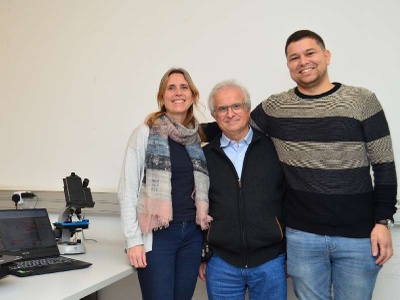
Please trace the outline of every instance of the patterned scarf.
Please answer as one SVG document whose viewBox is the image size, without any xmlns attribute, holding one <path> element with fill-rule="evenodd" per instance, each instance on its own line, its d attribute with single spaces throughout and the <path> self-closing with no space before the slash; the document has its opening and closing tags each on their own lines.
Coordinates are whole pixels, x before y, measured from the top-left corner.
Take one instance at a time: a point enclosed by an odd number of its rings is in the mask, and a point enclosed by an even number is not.
<svg viewBox="0 0 400 300">
<path fill-rule="evenodd" d="M 202 229 L 207 229 L 209 224 L 212 219 L 208 214 L 208 197 L 209 179 L 206 165 L 206 161 L 200 144 L 201 140 L 198 134 L 198 124 L 192 129 L 187 128 L 163 115 L 155 121 L 151 127 L 148 139 L 145 160 L 145 173 L 139 193 L 138 205 L 137 208 L 139 225 L 143 234 L 154 230 L 169 226 L 169 222 L 172 220 L 171 177 L 171 170 L 170 151 L 168 141 L 168 137 L 178 143 L 184 145 L 193 165 L 194 173 L 194 180 L 195 188 L 193 192 L 196 208 L 196 222 L 200 225 Z"/>
</svg>

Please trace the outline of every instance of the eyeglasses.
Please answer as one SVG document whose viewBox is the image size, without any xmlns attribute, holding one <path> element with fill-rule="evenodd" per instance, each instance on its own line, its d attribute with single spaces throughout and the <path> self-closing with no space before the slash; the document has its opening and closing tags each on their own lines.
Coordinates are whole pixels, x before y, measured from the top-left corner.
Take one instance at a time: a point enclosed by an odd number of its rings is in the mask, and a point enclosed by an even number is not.
<svg viewBox="0 0 400 300">
<path fill-rule="evenodd" d="M 235 103 L 229 106 L 219 106 L 218 108 L 214 109 L 214 113 L 215 113 L 220 116 L 223 116 L 227 114 L 230 107 L 234 113 L 241 113 L 247 105 L 246 103 Z"/>
</svg>

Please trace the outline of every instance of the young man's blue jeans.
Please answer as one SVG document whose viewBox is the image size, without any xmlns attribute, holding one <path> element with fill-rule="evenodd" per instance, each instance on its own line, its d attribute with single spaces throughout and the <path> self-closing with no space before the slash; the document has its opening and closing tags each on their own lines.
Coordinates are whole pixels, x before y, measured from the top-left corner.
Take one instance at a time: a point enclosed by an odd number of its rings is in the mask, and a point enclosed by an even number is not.
<svg viewBox="0 0 400 300">
<path fill-rule="evenodd" d="M 224 299 L 235 300 L 244 300 L 247 287 L 249 289 L 249 300 L 287 300 L 287 283 L 285 269 L 285 255 L 280 256 L 259 266 L 248 268 L 240 268 L 233 266 L 214 254 L 207 263 L 206 272 L 206 279 L 207 291 L 209 300 L 220 300 Z"/>
<path fill-rule="evenodd" d="M 287 250 L 287 264 L 288 272 L 291 276 L 295 293 L 298 299 L 303 300 L 326 300 L 330 299 L 341 300 L 364 300 L 371 299 L 377 276 L 381 266 L 375 264 L 375 259 L 372 255 L 370 238 L 349 238 L 334 236 L 327 236 L 314 234 L 288 228 L 286 228 Z"/>
<path fill-rule="evenodd" d="M 201 258 L 201 251 L 203 238 L 200 227 L 193 221 L 189 222 L 171 222 L 168 228 L 158 230 L 153 232 L 153 242 L 152 251 L 146 253 L 147 267 L 138 269 L 138 276 L 143 298 L 145 300 L 188 300 L 192 299 L 196 284 Z"/>
</svg>

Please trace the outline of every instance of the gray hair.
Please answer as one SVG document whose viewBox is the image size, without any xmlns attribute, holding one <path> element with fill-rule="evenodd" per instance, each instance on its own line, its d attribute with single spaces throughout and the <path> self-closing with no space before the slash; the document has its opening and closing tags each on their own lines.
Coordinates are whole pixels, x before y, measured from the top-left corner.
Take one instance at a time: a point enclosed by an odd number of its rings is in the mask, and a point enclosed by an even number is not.
<svg viewBox="0 0 400 300">
<path fill-rule="evenodd" d="M 216 84 L 212 90 L 211 91 L 208 100 L 208 106 L 209 110 L 213 113 L 215 109 L 213 101 L 214 100 L 215 94 L 224 89 L 229 87 L 233 87 L 239 89 L 243 94 L 245 101 L 246 107 L 248 107 L 248 109 L 251 109 L 251 104 L 250 95 L 247 89 L 241 84 L 237 81 L 232 79 L 230 80 L 226 80 Z"/>
</svg>

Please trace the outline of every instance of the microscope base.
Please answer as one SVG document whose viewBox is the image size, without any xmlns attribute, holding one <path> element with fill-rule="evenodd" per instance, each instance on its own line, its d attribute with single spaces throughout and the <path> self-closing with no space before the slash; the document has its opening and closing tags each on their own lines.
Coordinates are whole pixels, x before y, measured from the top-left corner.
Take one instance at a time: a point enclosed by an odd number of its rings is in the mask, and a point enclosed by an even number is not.
<svg viewBox="0 0 400 300">
<path fill-rule="evenodd" d="M 84 244 L 82 243 L 59 243 L 58 246 L 61 255 L 62 254 L 66 254 L 64 255 L 73 254 L 81 254 L 86 253 L 86 248 Z"/>
</svg>

